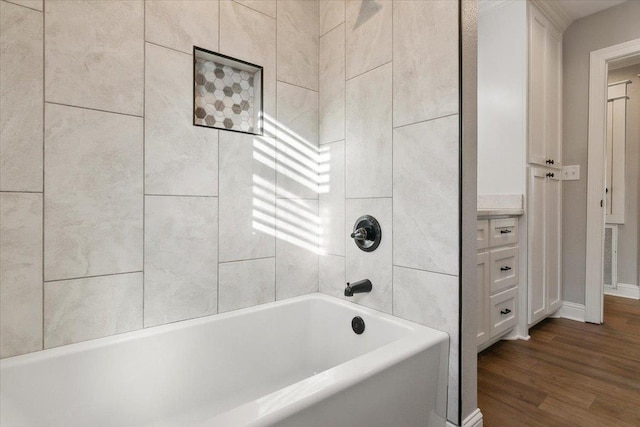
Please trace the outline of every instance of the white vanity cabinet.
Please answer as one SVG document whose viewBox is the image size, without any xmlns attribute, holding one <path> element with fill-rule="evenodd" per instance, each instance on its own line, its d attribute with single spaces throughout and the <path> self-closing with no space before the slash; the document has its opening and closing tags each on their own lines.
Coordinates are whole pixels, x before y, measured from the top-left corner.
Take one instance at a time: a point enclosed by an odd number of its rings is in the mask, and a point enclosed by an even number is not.
<svg viewBox="0 0 640 427">
<path fill-rule="evenodd" d="M 477 244 L 478 250 L 477 258 L 478 318 L 477 345 L 481 350 L 485 344 L 494 341 L 514 327 L 517 323 L 519 270 L 518 241 L 518 217 L 479 217 L 478 222 Z"/>
</svg>

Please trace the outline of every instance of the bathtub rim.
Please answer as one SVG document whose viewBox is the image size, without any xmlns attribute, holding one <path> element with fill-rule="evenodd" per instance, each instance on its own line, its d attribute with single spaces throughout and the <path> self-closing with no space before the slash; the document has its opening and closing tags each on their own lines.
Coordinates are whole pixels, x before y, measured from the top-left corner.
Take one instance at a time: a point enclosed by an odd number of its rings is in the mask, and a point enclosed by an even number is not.
<svg viewBox="0 0 640 427">
<path fill-rule="evenodd" d="M 58 346 L 23 354 L 0 359 L 0 370 L 7 369 L 30 363 L 75 353 L 97 349 L 111 345 L 128 342 L 134 340 L 162 334 L 205 324 L 219 320 L 231 319 L 242 316 L 248 313 L 263 311 L 273 309 L 277 307 L 291 305 L 301 301 L 315 300 L 328 302 L 354 311 L 354 315 L 362 314 L 381 318 L 415 334 L 420 332 L 442 334 L 448 339 L 449 335 L 445 332 L 426 326 L 377 310 L 328 295 L 317 292 L 313 293 L 234 310 L 227 312 L 178 321 L 156 326 L 139 329 L 108 336 L 95 338 L 84 341 Z"/>
</svg>

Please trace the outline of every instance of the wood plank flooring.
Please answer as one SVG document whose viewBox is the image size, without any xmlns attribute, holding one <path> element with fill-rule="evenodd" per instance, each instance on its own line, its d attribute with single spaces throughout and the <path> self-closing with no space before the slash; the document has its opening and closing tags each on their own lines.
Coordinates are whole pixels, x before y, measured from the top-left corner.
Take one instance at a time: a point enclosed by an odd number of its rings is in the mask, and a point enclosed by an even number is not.
<svg viewBox="0 0 640 427">
<path fill-rule="evenodd" d="M 605 321 L 603 326 L 560 319 L 547 319 L 531 329 L 529 341 L 502 341 L 478 354 L 478 405 L 483 414 L 485 427 L 522 426 L 640 427 L 640 301 L 614 297 L 605 296 Z"/>
</svg>

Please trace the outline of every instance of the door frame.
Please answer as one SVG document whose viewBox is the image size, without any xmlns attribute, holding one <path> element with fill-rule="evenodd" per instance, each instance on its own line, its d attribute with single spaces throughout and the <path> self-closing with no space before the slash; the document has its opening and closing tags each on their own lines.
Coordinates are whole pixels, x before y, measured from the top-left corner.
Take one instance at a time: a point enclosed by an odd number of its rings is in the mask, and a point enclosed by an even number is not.
<svg viewBox="0 0 640 427">
<path fill-rule="evenodd" d="M 603 323 L 603 294 L 604 290 L 603 279 L 605 208 L 600 205 L 605 199 L 605 166 L 608 69 L 608 62 L 640 54 L 640 38 L 590 52 L 588 148 L 587 201 L 585 291 L 585 322 L 598 323 Z"/>
</svg>

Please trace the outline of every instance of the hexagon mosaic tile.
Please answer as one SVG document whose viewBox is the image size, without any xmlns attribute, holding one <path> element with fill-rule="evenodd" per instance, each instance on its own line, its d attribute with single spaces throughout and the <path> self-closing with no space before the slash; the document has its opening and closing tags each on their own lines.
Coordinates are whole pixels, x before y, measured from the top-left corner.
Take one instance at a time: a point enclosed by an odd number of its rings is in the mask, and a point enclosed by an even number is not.
<svg viewBox="0 0 640 427">
<path fill-rule="evenodd" d="M 194 124 L 198 125 L 251 133 L 262 133 L 257 118 L 260 112 L 261 104 L 258 96 L 258 91 L 255 73 L 205 58 L 199 57 L 196 50 L 194 69 Z M 231 62 L 227 58 L 224 62 Z M 257 73 L 262 72 L 259 68 Z"/>
</svg>

